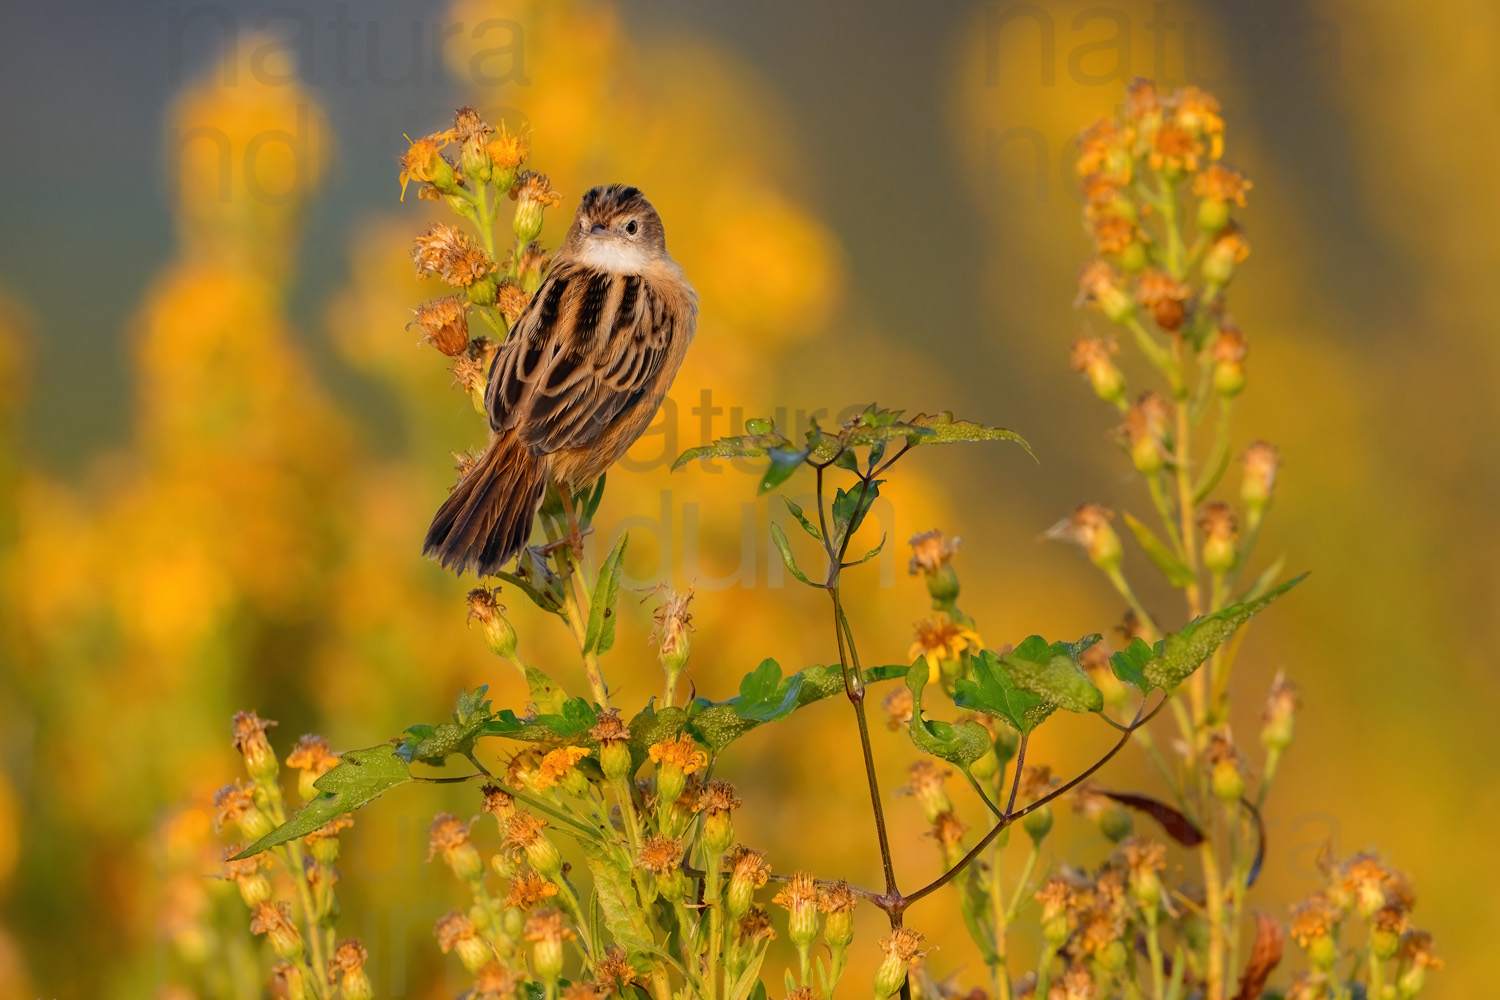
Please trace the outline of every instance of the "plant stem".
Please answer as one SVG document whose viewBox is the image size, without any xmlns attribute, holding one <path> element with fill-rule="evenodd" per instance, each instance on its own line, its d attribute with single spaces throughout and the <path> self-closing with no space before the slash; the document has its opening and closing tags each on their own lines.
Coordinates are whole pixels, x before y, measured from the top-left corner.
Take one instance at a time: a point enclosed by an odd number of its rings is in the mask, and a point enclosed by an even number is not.
<svg viewBox="0 0 1500 1000">
<path fill-rule="evenodd" d="M 1206 968 L 1206 1000 L 1224 1000 L 1224 954 L 1225 940 L 1223 888 L 1212 839 L 1207 839 L 1200 845 L 1200 856 L 1204 874 L 1205 894 L 1205 910 L 1209 920 L 1210 930 Z"/>
</svg>

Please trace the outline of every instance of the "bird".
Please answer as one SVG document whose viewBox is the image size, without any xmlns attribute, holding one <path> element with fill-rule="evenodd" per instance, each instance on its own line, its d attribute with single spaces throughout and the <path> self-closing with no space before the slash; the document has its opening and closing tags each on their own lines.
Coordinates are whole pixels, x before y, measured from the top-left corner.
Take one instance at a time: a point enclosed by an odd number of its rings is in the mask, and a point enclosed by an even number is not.
<svg viewBox="0 0 1500 1000">
<path fill-rule="evenodd" d="M 569 496 L 590 485 L 622 456 L 653 420 L 681 365 L 697 326 L 698 298 L 680 266 L 668 255 L 662 220 L 649 201 L 633 186 L 615 184 L 594 187 L 585 194 L 547 275 L 497 351 L 488 374 L 484 399 L 490 431 L 487 446 L 438 510 L 425 537 L 423 552 L 460 575 L 472 568 L 480 577 L 494 574 L 525 549 L 549 483 L 557 485 L 567 511 L 575 553 L 580 542 Z"/>
</svg>

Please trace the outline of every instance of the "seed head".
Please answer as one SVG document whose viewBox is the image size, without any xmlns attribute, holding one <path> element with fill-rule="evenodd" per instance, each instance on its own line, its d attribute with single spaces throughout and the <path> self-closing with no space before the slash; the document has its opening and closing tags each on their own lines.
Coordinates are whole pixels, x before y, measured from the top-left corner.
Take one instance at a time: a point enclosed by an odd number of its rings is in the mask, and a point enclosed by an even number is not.
<svg viewBox="0 0 1500 1000">
<path fill-rule="evenodd" d="M 658 875 L 664 875 L 674 871 L 680 866 L 684 852 L 684 845 L 680 840 L 659 834 L 652 834 L 641 845 L 639 860 L 644 867 Z"/>
<path fill-rule="evenodd" d="M 277 725 L 275 721 L 261 719 L 255 712 L 242 712 L 235 713 L 232 720 L 233 746 L 244 757 L 248 774 L 258 782 L 273 782 L 279 770 L 279 763 L 265 735 L 267 728 Z"/>
<path fill-rule="evenodd" d="M 421 331 L 424 340 L 444 355 L 452 357 L 464 352 L 469 342 L 469 330 L 467 317 L 468 301 L 461 297 L 453 295 L 434 299 L 424 303 L 415 309 L 413 323 Z"/>
<path fill-rule="evenodd" d="M 639 979 L 639 975 L 629 961 L 626 952 L 618 946 L 610 946 L 595 968 L 595 983 L 604 992 L 623 992 Z"/>
</svg>

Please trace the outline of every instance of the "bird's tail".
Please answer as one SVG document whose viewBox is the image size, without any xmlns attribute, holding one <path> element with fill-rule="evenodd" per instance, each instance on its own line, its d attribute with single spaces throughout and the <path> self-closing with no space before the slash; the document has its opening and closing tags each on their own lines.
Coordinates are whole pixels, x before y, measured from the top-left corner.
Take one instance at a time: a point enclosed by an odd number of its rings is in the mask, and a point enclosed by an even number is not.
<svg viewBox="0 0 1500 1000">
<path fill-rule="evenodd" d="M 453 490 L 434 517 L 424 542 L 424 554 L 435 557 L 443 566 L 460 572 L 472 567 L 482 577 L 498 570 L 526 546 L 546 488 L 545 457 L 537 457 L 511 433 L 493 436 L 486 450 Z"/>
</svg>

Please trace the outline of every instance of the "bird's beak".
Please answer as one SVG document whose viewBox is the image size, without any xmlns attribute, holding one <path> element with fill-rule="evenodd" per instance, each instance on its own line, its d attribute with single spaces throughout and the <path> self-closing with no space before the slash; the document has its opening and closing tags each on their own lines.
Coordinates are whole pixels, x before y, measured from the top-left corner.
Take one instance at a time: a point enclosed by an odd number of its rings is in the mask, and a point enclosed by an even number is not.
<svg viewBox="0 0 1500 1000">
<path fill-rule="evenodd" d="M 607 227 L 600 225 L 594 225 L 591 230 L 591 235 L 598 236 L 607 235 L 608 231 Z"/>
</svg>

